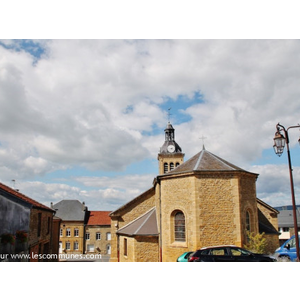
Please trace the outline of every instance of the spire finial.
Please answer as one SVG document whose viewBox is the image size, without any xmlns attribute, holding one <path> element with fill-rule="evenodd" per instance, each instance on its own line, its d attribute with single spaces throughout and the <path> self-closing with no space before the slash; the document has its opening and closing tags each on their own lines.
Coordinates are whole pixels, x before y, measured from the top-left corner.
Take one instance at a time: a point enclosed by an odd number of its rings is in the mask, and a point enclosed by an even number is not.
<svg viewBox="0 0 300 300">
<path fill-rule="evenodd" d="M 202 149 L 205 150 L 204 139 L 205 139 L 207 138 L 202 135 L 202 137 L 198 139 L 202 139 L 203 147 Z"/>
<path fill-rule="evenodd" d="M 171 113 L 170 112 L 171 108 L 172 107 L 168 108 L 168 123 L 170 123 L 170 119 Z"/>
</svg>

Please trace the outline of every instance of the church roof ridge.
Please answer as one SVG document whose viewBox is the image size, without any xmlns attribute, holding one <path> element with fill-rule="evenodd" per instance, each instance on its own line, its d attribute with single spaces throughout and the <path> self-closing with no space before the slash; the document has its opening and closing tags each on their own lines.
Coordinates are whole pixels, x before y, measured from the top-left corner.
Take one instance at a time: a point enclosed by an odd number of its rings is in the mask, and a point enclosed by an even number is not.
<svg viewBox="0 0 300 300">
<path fill-rule="evenodd" d="M 239 169 L 237 170 L 242 170 L 242 169 L 230 163 L 223 159 L 208 151 L 204 148 L 201 152 L 201 154 L 206 152 L 213 156 L 214 158 L 226 167 L 228 167 L 230 169 L 234 170 Z M 204 156 L 202 155 L 201 155 L 202 157 Z"/>
<path fill-rule="evenodd" d="M 204 148 L 200 153 L 199 157 L 196 163 L 195 168 L 196 170 L 198 168 L 204 153 L 204 149 L 205 150 Z"/>
<path fill-rule="evenodd" d="M 163 175 L 183 173 L 197 171 L 240 171 L 249 172 L 229 162 L 210 152 L 203 147 L 203 149 L 195 155 L 188 160 L 177 167 L 173 170 Z"/>
</svg>

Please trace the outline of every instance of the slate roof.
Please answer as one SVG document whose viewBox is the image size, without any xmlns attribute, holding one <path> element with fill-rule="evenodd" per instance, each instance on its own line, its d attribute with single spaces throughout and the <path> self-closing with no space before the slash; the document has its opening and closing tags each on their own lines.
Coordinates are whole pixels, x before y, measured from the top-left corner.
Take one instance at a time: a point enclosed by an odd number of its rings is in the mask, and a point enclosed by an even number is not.
<svg viewBox="0 0 300 300">
<path fill-rule="evenodd" d="M 122 235 L 135 236 L 158 236 L 159 232 L 158 233 L 157 222 L 156 213 L 156 209 L 155 207 L 150 210 L 136 219 L 126 225 L 118 230 L 117 233 Z"/>
<path fill-rule="evenodd" d="M 56 216 L 60 218 L 64 221 L 84 221 L 85 219 L 86 206 L 78 200 L 63 200 L 53 205 L 53 209 L 57 210 L 56 211 Z"/>
<path fill-rule="evenodd" d="M 110 211 L 88 211 L 88 218 L 87 225 L 111 225 L 111 220 L 109 214 L 112 212 Z"/>
<path fill-rule="evenodd" d="M 258 208 L 258 214 L 259 228 L 259 232 L 262 233 L 271 234 L 275 234 L 279 235 L 277 228 L 275 228 L 262 212 Z"/>
<path fill-rule="evenodd" d="M 200 171 L 241 171 L 248 172 L 244 170 L 221 158 L 208 151 L 204 148 L 202 148 L 204 149 L 185 162 L 177 167 L 173 170 L 165 174 L 165 175 L 181 173 L 183 172 Z"/>
<path fill-rule="evenodd" d="M 23 202 L 35 208 L 43 209 L 46 210 L 55 212 L 50 208 L 45 205 L 42 204 L 21 193 L 18 191 L 7 186 L 2 183 L 0 183 L 0 194 L 7 194 L 13 196 L 19 200 L 21 202 Z"/>
<path fill-rule="evenodd" d="M 278 226 L 281 227 L 294 227 L 293 214 L 293 210 L 287 209 L 283 210 L 281 210 L 279 211 L 278 220 Z M 297 222 L 297 223 L 300 228 L 300 212 L 298 207 L 296 210 Z"/>
</svg>

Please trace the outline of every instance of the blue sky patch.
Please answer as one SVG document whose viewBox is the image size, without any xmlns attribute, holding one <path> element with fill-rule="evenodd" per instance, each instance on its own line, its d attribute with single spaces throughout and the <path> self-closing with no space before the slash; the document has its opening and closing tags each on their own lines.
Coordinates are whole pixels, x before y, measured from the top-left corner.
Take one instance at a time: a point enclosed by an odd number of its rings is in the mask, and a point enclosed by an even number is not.
<svg viewBox="0 0 300 300">
<path fill-rule="evenodd" d="M 0 41 L 0 46 L 4 47 L 4 48 L 18 52 L 24 51 L 30 54 L 34 59 L 34 63 L 36 63 L 45 53 L 45 48 L 37 41 L 25 39 L 19 39 L 15 40 L 12 40 L 11 43 L 5 43 Z"/>
</svg>

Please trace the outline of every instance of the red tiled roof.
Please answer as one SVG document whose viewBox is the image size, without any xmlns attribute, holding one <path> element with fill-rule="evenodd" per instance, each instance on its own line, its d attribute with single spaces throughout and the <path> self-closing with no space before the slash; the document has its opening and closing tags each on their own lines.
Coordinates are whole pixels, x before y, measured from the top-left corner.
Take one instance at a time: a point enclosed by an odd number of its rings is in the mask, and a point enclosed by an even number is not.
<svg viewBox="0 0 300 300">
<path fill-rule="evenodd" d="M 109 214 L 112 212 L 110 211 L 89 211 L 89 216 L 88 220 L 87 225 L 109 225 L 111 224 L 111 220 Z"/>
<path fill-rule="evenodd" d="M 34 200 L 19 192 L 1 183 L 0 184 L 0 191 L 2 190 L 14 196 L 23 201 L 32 205 L 33 207 L 38 208 L 44 209 L 52 211 L 55 211 L 50 208 Z"/>
</svg>

